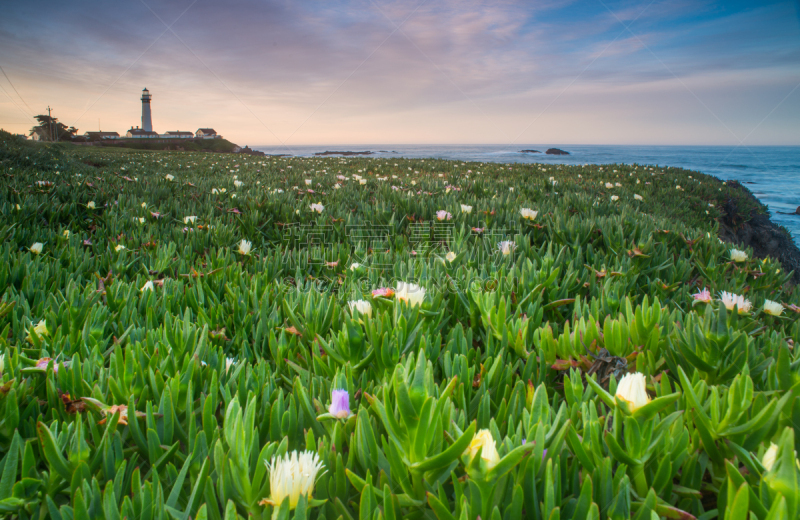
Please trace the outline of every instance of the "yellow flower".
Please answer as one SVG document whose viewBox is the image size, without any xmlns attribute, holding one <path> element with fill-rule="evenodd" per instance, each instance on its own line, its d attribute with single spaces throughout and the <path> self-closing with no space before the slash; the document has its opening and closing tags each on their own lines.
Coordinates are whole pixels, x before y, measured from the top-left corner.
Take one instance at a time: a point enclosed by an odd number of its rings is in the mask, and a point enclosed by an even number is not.
<svg viewBox="0 0 800 520">
<path fill-rule="evenodd" d="M 489 429 L 482 429 L 478 431 L 465 452 L 468 455 L 471 462 L 477 454 L 478 450 L 482 448 L 481 453 L 481 458 L 486 464 L 488 470 L 497 465 L 500 459 L 495 444 L 492 434 Z"/>
<path fill-rule="evenodd" d="M 94 201 L 91 201 L 87 203 L 87 208 L 92 209 L 96 209 L 96 205 Z"/>
<path fill-rule="evenodd" d="M 629 408 L 631 412 L 649 403 L 650 399 L 646 391 L 646 380 L 645 375 L 638 373 L 625 374 L 619 382 L 617 388 L 615 396 L 628 403 Z"/>
<path fill-rule="evenodd" d="M 289 454 L 273 457 L 270 462 L 264 461 L 269 471 L 270 489 L 270 496 L 259 503 L 263 505 L 268 504 L 278 508 L 287 497 L 290 509 L 295 509 L 301 495 L 311 500 L 316 479 L 320 471 L 324 467 L 317 453 L 306 451 L 300 452 L 294 451 Z"/>
<path fill-rule="evenodd" d="M 45 320 L 40 320 L 36 325 L 31 328 L 39 337 L 43 337 L 49 335 L 49 332 L 47 328 Z M 29 338 L 30 340 L 30 333 Z"/>
<path fill-rule="evenodd" d="M 767 471 L 771 470 L 775 463 L 777 458 L 778 447 L 775 443 L 770 443 L 768 450 L 764 454 L 762 458 L 762 465 Z"/>
</svg>

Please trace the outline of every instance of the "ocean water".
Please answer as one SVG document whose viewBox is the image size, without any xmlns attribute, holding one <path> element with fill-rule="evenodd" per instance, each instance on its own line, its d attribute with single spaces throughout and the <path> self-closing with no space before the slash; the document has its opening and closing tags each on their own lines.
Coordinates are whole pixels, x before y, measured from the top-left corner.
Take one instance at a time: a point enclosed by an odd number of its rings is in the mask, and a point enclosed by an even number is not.
<svg viewBox="0 0 800 520">
<path fill-rule="evenodd" d="M 758 146 L 754 147 L 714 146 L 651 146 L 617 145 L 510 145 L 333 145 L 277 147 L 252 147 L 269 154 L 289 154 L 297 156 L 311 156 L 316 152 L 333 151 L 374 151 L 373 157 L 437 158 L 467 161 L 509 163 L 597 164 L 632 164 L 680 167 L 701 172 L 726 180 L 738 180 L 747 186 L 761 202 L 769 207 L 771 220 L 785 227 L 792 233 L 795 243 L 800 242 L 800 215 L 794 214 L 800 203 L 800 146 Z M 551 147 L 556 147 L 571 153 L 566 156 L 520 153 L 525 149 L 545 150 Z"/>
</svg>

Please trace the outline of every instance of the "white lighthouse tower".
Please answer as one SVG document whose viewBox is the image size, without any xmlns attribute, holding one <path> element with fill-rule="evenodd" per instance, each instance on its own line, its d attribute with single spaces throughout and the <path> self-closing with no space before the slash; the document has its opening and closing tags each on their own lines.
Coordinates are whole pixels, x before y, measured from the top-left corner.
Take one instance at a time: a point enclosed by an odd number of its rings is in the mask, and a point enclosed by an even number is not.
<svg viewBox="0 0 800 520">
<path fill-rule="evenodd" d="M 148 132 L 152 132 L 152 125 L 150 103 L 151 99 L 151 95 L 148 89 L 144 88 L 142 92 L 142 98 L 141 96 L 142 106 L 142 129 Z"/>
</svg>

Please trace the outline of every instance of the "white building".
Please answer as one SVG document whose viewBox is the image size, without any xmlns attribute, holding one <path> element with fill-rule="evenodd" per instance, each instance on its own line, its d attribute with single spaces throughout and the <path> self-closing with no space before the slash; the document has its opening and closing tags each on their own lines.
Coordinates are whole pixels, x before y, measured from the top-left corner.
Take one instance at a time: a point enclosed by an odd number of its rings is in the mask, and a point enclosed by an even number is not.
<svg viewBox="0 0 800 520">
<path fill-rule="evenodd" d="M 189 139 L 194 137 L 194 133 L 187 131 L 167 131 L 166 133 L 160 134 L 159 138 L 172 138 Z"/>
<path fill-rule="evenodd" d="M 158 138 L 160 137 L 157 132 L 149 131 L 142 129 L 137 126 L 137 127 L 129 129 L 126 134 L 126 138 Z"/>
<path fill-rule="evenodd" d="M 197 138 L 210 139 L 219 138 L 222 137 L 218 135 L 214 129 L 210 128 L 201 128 L 196 131 L 195 135 Z"/>
</svg>

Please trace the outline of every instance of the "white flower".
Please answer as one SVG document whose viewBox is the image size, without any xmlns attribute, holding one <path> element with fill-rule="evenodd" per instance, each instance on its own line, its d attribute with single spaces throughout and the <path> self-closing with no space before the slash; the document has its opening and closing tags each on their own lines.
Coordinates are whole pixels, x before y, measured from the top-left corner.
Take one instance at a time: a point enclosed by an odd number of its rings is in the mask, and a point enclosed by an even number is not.
<svg viewBox="0 0 800 520">
<path fill-rule="evenodd" d="M 534 220 L 537 216 L 539 211 L 535 211 L 528 208 L 522 208 L 521 210 L 520 208 L 520 213 L 523 219 L 530 220 Z"/>
<path fill-rule="evenodd" d="M 144 285 L 140 290 L 142 292 L 149 291 L 153 291 L 154 289 L 154 285 L 152 281 L 147 281 Z"/>
<path fill-rule="evenodd" d="M 611 200 L 612 202 L 614 201 L 618 201 L 619 199 L 620 198 L 616 195 L 612 195 L 614 196 L 611 196 Z"/>
<path fill-rule="evenodd" d="M 313 202 L 310 206 L 311 211 L 314 212 L 321 213 L 323 212 L 325 208 L 322 204 L 318 202 L 319 203 L 313 204 Z"/>
<path fill-rule="evenodd" d="M 505 256 L 510 255 L 516 248 L 516 244 L 512 241 L 501 241 L 498 245 L 500 252 Z"/>
<path fill-rule="evenodd" d="M 738 312 L 741 314 L 747 313 L 751 310 L 752 306 L 751 302 L 740 295 L 723 291 L 720 295 L 720 300 L 728 310 L 733 310 L 734 306 L 738 306 Z"/>
<path fill-rule="evenodd" d="M 165 177 L 166 180 L 168 181 L 172 181 L 174 180 L 174 176 L 170 174 L 167 174 Z"/>
<path fill-rule="evenodd" d="M 244 185 L 244 183 L 238 180 L 235 180 L 234 183 L 233 183 L 236 188 L 238 188 Z"/>
<path fill-rule="evenodd" d="M 234 358 L 227 357 L 226 360 L 226 372 L 228 372 L 230 370 L 232 366 L 234 366 L 236 362 Z"/>
<path fill-rule="evenodd" d="M 783 311 L 783 307 L 780 303 L 765 299 L 763 308 L 764 312 L 773 316 L 780 316 Z"/>
<path fill-rule="evenodd" d="M 743 262 L 747 260 L 748 256 L 746 252 L 733 248 L 729 250 L 732 261 L 737 262 Z"/>
<path fill-rule="evenodd" d="M 366 185 L 367 181 L 364 179 L 360 179 L 359 182 L 360 185 Z"/>
<path fill-rule="evenodd" d="M 92 209 L 96 209 L 96 205 L 94 201 L 91 201 L 87 203 L 87 208 Z"/>
<path fill-rule="evenodd" d="M 610 183 L 606 182 L 605 184 L 605 188 L 609 189 L 613 189 L 614 187 L 614 185 Z"/>
<path fill-rule="evenodd" d="M 288 497 L 290 510 L 295 509 L 301 495 L 311 500 L 317 476 L 324 467 L 317 453 L 309 451 L 298 452 L 293 450 L 291 454 L 287 454 L 282 457 L 276 455 L 270 462 L 264 461 L 269 471 L 270 491 L 270 497 L 261 501 L 262 504 L 268 504 L 278 508 Z"/>
<path fill-rule="evenodd" d="M 453 217 L 450 213 L 445 210 L 440 210 L 436 212 L 436 216 L 437 220 L 442 221 L 449 220 Z"/>
<path fill-rule="evenodd" d="M 448 262 L 452 262 L 458 256 L 452 251 L 451 251 L 447 253 L 445 257 Z"/>
<path fill-rule="evenodd" d="M 771 471 L 777 459 L 778 446 L 774 443 L 770 443 L 770 446 L 764 454 L 761 461 L 762 465 L 767 471 Z"/>
<path fill-rule="evenodd" d="M 676 185 L 676 189 L 679 190 L 681 190 L 681 186 L 680 185 Z"/>
<path fill-rule="evenodd" d="M 349 268 L 352 271 L 354 271 L 360 268 L 361 266 L 362 265 L 356 262 L 357 263 L 352 263 Z"/>
<path fill-rule="evenodd" d="M 310 186 L 312 184 L 312 180 L 310 179 L 305 179 L 305 185 Z"/>
<path fill-rule="evenodd" d="M 372 314 L 372 306 L 370 302 L 365 300 L 355 300 L 347 302 L 351 312 L 352 313 L 356 311 L 361 315 L 369 318 Z"/>
<path fill-rule="evenodd" d="M 650 402 L 650 398 L 646 391 L 646 377 L 642 374 L 637 372 L 625 374 L 619 382 L 617 388 L 615 396 L 627 402 L 630 410 L 632 412 Z"/>
<path fill-rule="evenodd" d="M 127 248 L 123 245 L 121 244 L 117 244 L 119 245 L 115 246 L 115 252 L 119 252 L 126 249 Z"/>
<path fill-rule="evenodd" d="M 473 207 L 469 205 L 467 205 L 461 204 L 461 211 L 468 214 L 472 212 Z"/>
<path fill-rule="evenodd" d="M 426 293 L 426 289 L 416 284 L 403 282 L 397 282 L 395 294 L 397 300 L 407 302 L 411 307 L 420 305 L 424 299 Z"/>
<path fill-rule="evenodd" d="M 144 224 L 145 220 L 145 218 L 144 217 L 140 217 L 139 216 L 138 221 L 140 224 Z"/>
<path fill-rule="evenodd" d="M 183 218 L 184 224 L 188 224 L 190 223 L 194 224 L 197 218 L 197 216 L 187 216 Z"/>
<path fill-rule="evenodd" d="M 634 199 L 637 200 L 642 201 L 643 199 L 642 195 L 634 194 Z"/>
<path fill-rule="evenodd" d="M 145 202 L 144 201 L 141 205 L 142 208 L 146 208 L 147 207 L 147 203 Z"/>
<path fill-rule="evenodd" d="M 31 252 L 37 255 L 41 253 L 43 250 L 43 243 L 39 242 L 35 242 L 29 248 Z"/>
<path fill-rule="evenodd" d="M 251 251 L 252 247 L 252 243 L 250 241 L 242 239 L 240 243 L 237 252 L 243 255 L 249 255 Z"/>
<path fill-rule="evenodd" d="M 476 456 L 478 451 L 481 450 L 481 461 L 486 463 L 486 470 L 492 469 L 500 460 L 493 437 L 490 430 L 486 429 L 481 429 L 476 434 L 465 451 L 468 456 L 470 461 Z"/>
<path fill-rule="evenodd" d="M 335 190 L 336 189 L 340 189 L 341 187 L 342 186 L 338 183 L 337 183 L 333 186 Z"/>
</svg>

